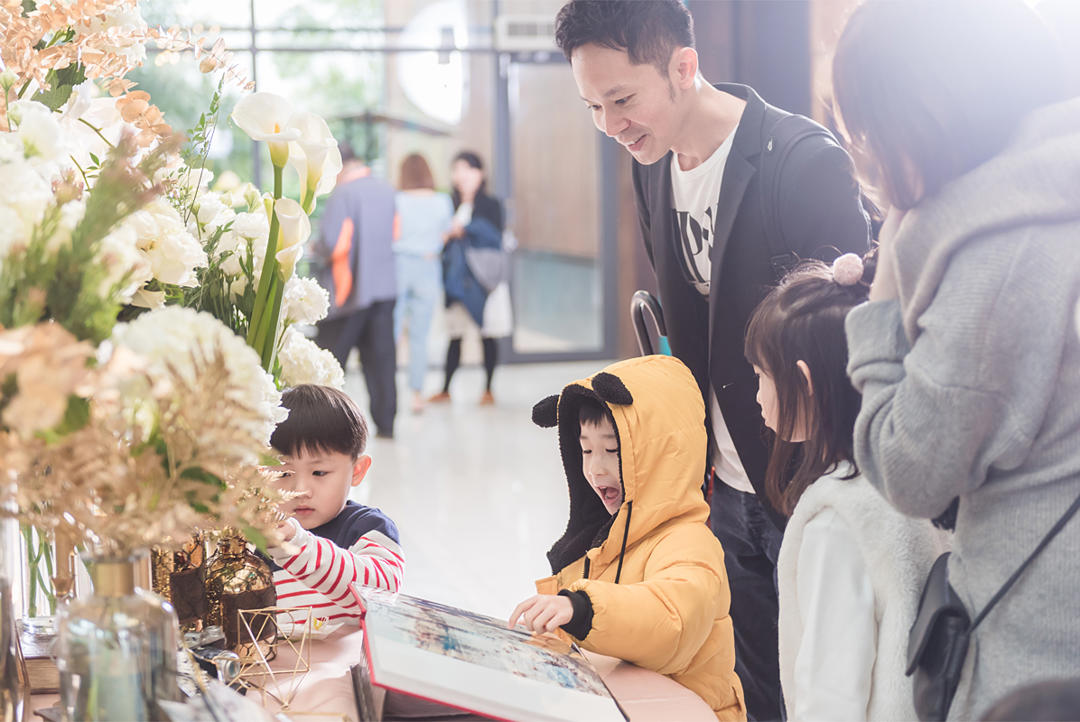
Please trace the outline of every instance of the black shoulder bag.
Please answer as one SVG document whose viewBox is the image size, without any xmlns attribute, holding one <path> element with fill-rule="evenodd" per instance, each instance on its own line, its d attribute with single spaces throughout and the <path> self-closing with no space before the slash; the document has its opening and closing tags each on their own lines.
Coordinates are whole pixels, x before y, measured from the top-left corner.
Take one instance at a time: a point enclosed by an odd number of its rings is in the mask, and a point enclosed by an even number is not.
<svg viewBox="0 0 1080 722">
<path fill-rule="evenodd" d="M 1032 552 L 994 595 L 972 622 L 962 602 L 948 580 L 947 565 L 949 553 L 941 555 L 933 564 L 921 596 L 917 613 L 909 635 L 906 675 L 914 677 L 914 702 L 917 715 L 922 722 L 942 722 L 946 718 L 960 680 L 971 637 L 986 616 L 1015 583 L 1028 566 L 1035 560 L 1080 508 L 1079 496 Z"/>
</svg>

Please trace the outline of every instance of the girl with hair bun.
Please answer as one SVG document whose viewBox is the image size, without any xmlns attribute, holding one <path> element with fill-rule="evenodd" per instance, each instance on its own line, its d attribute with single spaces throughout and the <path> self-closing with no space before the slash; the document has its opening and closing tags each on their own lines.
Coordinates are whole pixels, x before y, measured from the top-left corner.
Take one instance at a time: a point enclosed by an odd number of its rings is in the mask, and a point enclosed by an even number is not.
<svg viewBox="0 0 1080 722">
<path fill-rule="evenodd" d="M 778 560 L 779 634 L 780 676 L 788 719 L 807 720 L 915 719 L 911 680 L 904 675 L 907 634 L 915 615 L 922 583 L 938 551 L 937 534 L 930 523 L 905 517 L 891 507 L 860 473 L 853 452 L 853 430 L 861 399 L 846 375 L 847 353 L 844 324 L 848 311 L 868 298 L 862 258 L 854 254 L 844 254 L 830 266 L 815 261 L 795 268 L 757 307 L 748 326 L 745 353 L 759 379 L 758 399 L 765 424 L 775 435 L 766 474 L 766 487 L 771 503 L 789 517 Z"/>
</svg>

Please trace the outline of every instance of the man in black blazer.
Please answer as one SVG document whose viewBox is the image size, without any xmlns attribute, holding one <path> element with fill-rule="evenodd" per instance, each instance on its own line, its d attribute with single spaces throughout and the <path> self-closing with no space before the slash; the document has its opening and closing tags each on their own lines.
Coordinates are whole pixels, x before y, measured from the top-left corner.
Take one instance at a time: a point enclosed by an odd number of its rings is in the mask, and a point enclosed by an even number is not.
<svg viewBox="0 0 1080 722">
<path fill-rule="evenodd" d="M 672 352 L 691 369 L 700 386 L 708 410 L 709 468 L 706 472 L 713 531 L 724 546 L 731 593 L 738 671 L 751 719 L 780 719 L 781 703 L 777 655 L 775 566 L 785 520 L 768 502 L 763 485 L 768 448 L 756 398 L 757 379 L 743 354 L 744 331 L 751 312 L 783 271 L 801 257 L 831 260 L 840 253 L 868 251 L 869 229 L 849 156 L 821 126 L 767 105 L 751 87 L 732 84 L 709 85 L 699 73 L 691 16 L 679 0 L 572 0 L 558 14 L 556 39 L 571 65 L 580 94 L 599 129 L 625 146 L 634 158 L 633 175 L 641 230 L 655 271 Z"/>
</svg>

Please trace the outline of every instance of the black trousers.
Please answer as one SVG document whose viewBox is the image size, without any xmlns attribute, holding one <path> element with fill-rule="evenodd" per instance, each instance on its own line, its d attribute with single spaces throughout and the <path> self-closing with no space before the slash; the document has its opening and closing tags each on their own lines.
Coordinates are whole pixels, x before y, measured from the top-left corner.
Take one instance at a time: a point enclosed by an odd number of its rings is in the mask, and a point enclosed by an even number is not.
<svg viewBox="0 0 1080 722">
<path fill-rule="evenodd" d="M 318 323 L 316 343 L 321 347 L 332 352 L 344 369 L 351 350 L 355 347 L 359 352 L 361 366 L 370 399 L 370 415 L 378 434 L 392 436 L 397 400 L 395 377 L 396 367 L 396 352 L 393 322 L 395 299 L 374 302 L 351 313 Z"/>
<path fill-rule="evenodd" d="M 726 568 L 731 592 L 731 614 L 734 630 L 736 658 L 736 672 L 743 685 L 749 720 L 782 720 L 782 702 L 778 660 L 778 614 L 776 564 L 783 535 L 769 519 L 756 494 L 741 492 L 716 479 L 712 495 L 710 524 L 715 535 L 724 547 Z"/>
</svg>

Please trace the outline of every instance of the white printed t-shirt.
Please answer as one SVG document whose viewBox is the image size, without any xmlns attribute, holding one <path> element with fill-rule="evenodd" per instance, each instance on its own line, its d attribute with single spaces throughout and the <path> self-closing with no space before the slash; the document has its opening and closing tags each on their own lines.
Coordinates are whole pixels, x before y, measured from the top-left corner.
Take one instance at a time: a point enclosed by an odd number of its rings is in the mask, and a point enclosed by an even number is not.
<svg viewBox="0 0 1080 722">
<path fill-rule="evenodd" d="M 736 133 L 737 126 L 710 157 L 693 169 L 683 171 L 679 166 L 677 153 L 672 155 L 671 168 L 675 219 L 678 230 L 679 256 L 688 275 L 688 279 L 701 294 L 707 298 L 710 292 L 710 285 L 715 222 L 724 172 Z M 710 416 L 715 446 L 710 451 L 710 458 L 718 477 L 734 489 L 748 493 L 755 493 L 742 464 L 715 395 L 710 386 L 709 396 Z"/>
</svg>

